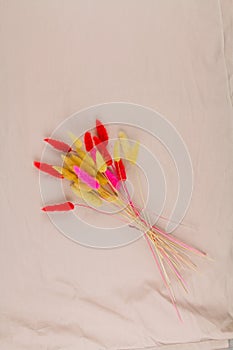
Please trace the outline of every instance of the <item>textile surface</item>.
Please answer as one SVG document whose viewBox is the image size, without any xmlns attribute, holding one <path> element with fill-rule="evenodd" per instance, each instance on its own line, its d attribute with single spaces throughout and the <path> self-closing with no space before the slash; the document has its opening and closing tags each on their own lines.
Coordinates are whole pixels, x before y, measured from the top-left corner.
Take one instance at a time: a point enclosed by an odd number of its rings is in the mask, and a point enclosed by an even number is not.
<svg viewBox="0 0 233 350">
<path fill-rule="evenodd" d="M 233 338 L 233 284 L 232 275 L 233 255 L 232 242 L 233 220 L 233 164 L 233 124 L 231 99 L 232 69 L 232 1 L 200 0 L 122 0 L 118 1 L 110 0 L 50 0 L 34 1 L 1 0 L 0 5 L 0 56 L 1 170 L 0 293 L 0 349 L 7 350 L 115 350 L 158 349 L 167 350 L 218 349 L 227 347 L 227 339 Z M 40 140 L 51 133 L 58 124 L 75 112 L 88 106 L 111 101 L 123 101 L 139 104 L 157 110 L 173 124 L 185 140 L 192 160 L 195 180 L 192 200 L 182 226 L 173 233 L 207 252 L 214 261 L 197 260 L 200 272 L 187 274 L 190 291 L 187 295 L 176 290 L 178 304 L 184 320 L 182 324 L 177 320 L 144 239 L 118 249 L 105 250 L 89 249 L 74 243 L 59 233 L 45 214 L 40 212 L 41 202 L 37 172 L 32 166 L 32 161 L 40 158 L 43 147 Z"/>
</svg>

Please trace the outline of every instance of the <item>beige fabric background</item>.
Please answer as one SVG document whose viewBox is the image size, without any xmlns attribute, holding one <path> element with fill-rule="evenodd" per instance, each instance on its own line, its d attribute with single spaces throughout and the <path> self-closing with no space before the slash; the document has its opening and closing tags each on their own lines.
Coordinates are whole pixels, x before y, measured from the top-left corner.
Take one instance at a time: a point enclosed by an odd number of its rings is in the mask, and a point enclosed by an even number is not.
<svg viewBox="0 0 233 350">
<path fill-rule="evenodd" d="M 227 339 L 233 337 L 232 227 L 233 181 L 232 157 L 233 123 L 229 88 L 230 46 L 232 1 L 200 0 L 119 0 L 68 0 L 1 0 L 0 5 L 0 33 L 1 51 L 0 55 L 1 137 L 1 235 L 0 274 L 1 278 L 0 301 L 0 348 L 4 350 L 59 350 L 176 349 L 218 349 L 227 346 Z M 39 210 L 41 203 L 38 182 L 38 174 L 32 167 L 32 160 L 40 157 L 42 149 L 41 139 L 52 131 L 57 124 L 78 110 L 96 104 L 111 101 L 124 101 L 137 103 L 156 109 L 173 123 L 187 143 L 194 166 L 195 184 L 192 202 L 184 221 L 187 230 L 180 229 L 176 234 L 205 250 L 216 259 L 211 263 L 199 262 L 202 274 L 190 274 L 189 279 L 191 290 L 189 295 L 179 294 L 178 300 L 184 320 L 182 325 L 178 322 L 167 297 L 151 257 L 143 239 L 124 248 L 105 251 L 84 248 L 63 237 Z"/>
</svg>

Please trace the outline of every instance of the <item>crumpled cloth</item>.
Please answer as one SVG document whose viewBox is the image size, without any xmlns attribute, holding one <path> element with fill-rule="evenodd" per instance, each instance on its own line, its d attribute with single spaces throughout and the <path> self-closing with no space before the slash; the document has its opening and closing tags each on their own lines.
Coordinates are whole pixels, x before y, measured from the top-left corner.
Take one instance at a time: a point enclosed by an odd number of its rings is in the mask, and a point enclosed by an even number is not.
<svg viewBox="0 0 233 350">
<path fill-rule="evenodd" d="M 218 349 L 227 347 L 227 339 L 233 338 L 233 284 L 232 275 L 233 253 L 232 245 L 233 229 L 233 169 L 232 68 L 232 1 L 200 0 L 149 0 L 145 2 L 138 0 L 70 0 L 66 2 L 62 0 L 33 1 L 1 0 L 0 7 L 1 77 L 0 81 L 1 145 L 1 231 L 0 274 L 1 278 L 0 299 L 0 348 L 10 350 L 129 350 Z M 187 144 L 193 164 L 195 182 L 191 204 L 181 227 L 174 232 L 177 236 L 207 252 L 214 261 L 197 260 L 200 273 L 188 273 L 189 295 L 176 290 L 178 304 L 184 320 L 182 324 L 178 321 L 144 239 L 119 249 L 105 250 L 89 249 L 76 244 L 59 233 L 45 214 L 40 212 L 41 202 L 37 171 L 31 167 L 33 159 L 39 159 L 43 148 L 40 140 L 51 133 L 56 126 L 72 113 L 92 105 L 110 101 L 124 101 L 140 104 L 157 110 L 175 126 Z"/>
</svg>

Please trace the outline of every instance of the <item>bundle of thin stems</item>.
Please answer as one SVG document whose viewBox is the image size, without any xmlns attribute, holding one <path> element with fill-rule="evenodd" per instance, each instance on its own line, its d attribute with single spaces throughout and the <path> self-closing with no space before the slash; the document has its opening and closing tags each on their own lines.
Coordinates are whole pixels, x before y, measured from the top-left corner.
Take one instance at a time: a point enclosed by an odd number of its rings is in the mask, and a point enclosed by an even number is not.
<svg viewBox="0 0 233 350">
<path fill-rule="evenodd" d="M 49 138 L 43 139 L 56 149 L 62 152 L 62 158 L 63 162 L 62 166 L 56 166 L 34 161 L 34 165 L 40 170 L 59 179 L 64 179 L 69 181 L 71 189 L 78 198 L 83 199 L 77 203 L 67 202 L 58 204 L 48 205 L 42 208 L 43 211 L 49 212 L 74 210 L 76 207 L 81 206 L 96 211 L 103 203 L 107 203 L 117 209 L 115 214 L 129 226 L 141 231 L 148 245 L 163 281 L 168 291 L 170 299 L 176 310 L 178 317 L 181 318 L 177 305 L 171 281 L 171 274 L 175 277 L 184 290 L 187 291 L 187 284 L 182 274 L 182 270 L 186 268 L 196 270 L 196 266 L 189 256 L 192 253 L 204 257 L 205 253 L 179 240 L 172 235 L 167 233 L 160 227 L 152 223 L 147 211 L 141 208 L 135 203 L 130 195 L 126 182 L 127 178 L 126 166 L 134 166 L 136 165 L 139 149 L 139 142 L 130 143 L 125 132 L 120 131 L 114 145 L 113 155 L 109 154 L 108 147 L 109 137 L 105 126 L 98 120 L 96 120 L 96 135 L 92 135 L 88 130 L 85 134 L 83 142 L 71 133 L 72 146 L 60 141 Z M 137 167 L 135 167 L 135 171 L 142 207 L 145 207 L 144 197 L 139 174 Z M 83 147 L 84 142 L 85 149 Z"/>
</svg>

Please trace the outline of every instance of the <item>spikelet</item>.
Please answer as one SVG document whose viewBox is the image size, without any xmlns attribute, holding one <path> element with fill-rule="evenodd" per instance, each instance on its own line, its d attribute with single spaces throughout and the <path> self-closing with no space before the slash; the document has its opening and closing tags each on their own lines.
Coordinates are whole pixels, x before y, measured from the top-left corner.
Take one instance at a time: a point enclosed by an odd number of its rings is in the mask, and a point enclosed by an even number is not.
<svg viewBox="0 0 233 350">
<path fill-rule="evenodd" d="M 53 166 L 54 169 L 58 171 L 58 172 L 64 176 L 64 178 L 70 181 L 78 182 L 78 178 L 77 177 L 74 173 L 67 169 L 63 167 L 55 166 Z"/>
<path fill-rule="evenodd" d="M 92 177 L 86 172 L 77 166 L 75 165 L 73 168 L 79 179 L 85 183 L 90 187 L 94 189 L 98 189 L 100 186 L 98 180 L 97 180 L 93 177 Z"/>
<path fill-rule="evenodd" d="M 123 131 L 120 131 L 118 134 L 120 141 L 121 146 L 124 154 L 124 158 L 129 161 L 130 161 L 132 165 L 135 165 L 138 157 L 139 149 L 140 145 L 139 141 L 135 141 L 137 142 L 131 147 L 127 136 Z"/>
<path fill-rule="evenodd" d="M 107 149 L 105 144 L 103 143 L 102 142 L 97 136 L 93 136 L 93 140 L 98 151 L 100 152 L 104 159 L 107 165 L 110 166 L 112 165 L 112 159 L 110 154 Z"/>
<path fill-rule="evenodd" d="M 94 148 L 90 150 L 90 154 L 92 158 L 94 161 L 95 163 L 96 161 L 96 151 L 98 151 Z"/>
<path fill-rule="evenodd" d="M 86 132 L 84 136 L 84 140 L 86 151 L 88 152 L 92 150 L 94 146 L 91 134 L 90 132 Z"/>
<path fill-rule="evenodd" d="M 101 206 L 102 205 L 102 201 L 100 197 L 95 193 L 92 191 L 88 192 L 80 190 L 80 189 L 76 184 L 72 184 L 71 187 L 72 191 L 79 197 L 81 198 L 86 202 L 92 206 L 97 207 Z"/>
<path fill-rule="evenodd" d="M 82 141 L 78 138 L 71 132 L 68 132 L 68 134 L 70 138 L 76 149 L 80 149 L 82 146 Z"/>
<path fill-rule="evenodd" d="M 92 190 L 89 186 L 82 182 L 78 179 L 74 172 L 71 172 L 71 171 L 67 169 L 62 167 L 55 166 L 52 168 L 55 168 L 60 174 L 64 175 L 64 178 L 68 179 L 66 180 L 74 181 L 75 185 L 76 186 L 82 191 L 86 191 L 88 192 Z"/>
<path fill-rule="evenodd" d="M 119 137 L 122 150 L 123 150 L 125 160 L 126 159 L 128 159 L 130 152 L 130 144 L 127 136 L 125 132 L 121 131 L 118 133 L 118 137 Z"/>
<path fill-rule="evenodd" d="M 102 156 L 98 150 L 96 153 L 96 166 L 98 171 L 102 173 L 106 171 L 107 167 L 107 166 Z"/>
<path fill-rule="evenodd" d="M 62 154 L 61 157 L 63 161 L 63 165 L 65 165 L 69 170 L 73 171 L 73 169 L 74 161 L 68 156 L 66 156 Z M 81 164 L 81 159 L 80 162 Z"/>
<path fill-rule="evenodd" d="M 89 165 L 90 164 L 86 162 L 86 158 L 82 160 L 82 159 L 77 156 L 72 154 L 70 158 L 73 163 L 72 166 L 72 172 L 73 170 L 73 165 L 77 165 L 78 166 L 82 169 L 84 170 L 90 175 L 94 177 L 95 177 L 97 171 L 96 168 L 93 167 Z"/>
<path fill-rule="evenodd" d="M 107 201 L 112 202 L 117 200 L 117 198 L 118 200 L 117 195 L 114 195 L 109 192 L 103 188 L 101 186 L 98 190 L 98 192 L 101 197 L 102 198 Z"/>
<path fill-rule="evenodd" d="M 66 202 L 64 203 L 51 205 L 43 207 L 41 210 L 48 212 L 61 211 L 69 211 L 74 209 L 74 204 L 70 202 Z"/>
<path fill-rule="evenodd" d="M 137 140 L 131 149 L 129 157 L 129 161 L 130 161 L 132 165 L 135 165 L 137 161 L 139 152 L 140 142 L 138 141 Z"/>
<path fill-rule="evenodd" d="M 119 140 L 116 140 L 114 144 L 113 155 L 114 155 L 113 157 L 115 161 L 119 161 L 120 159 L 120 144 Z"/>
<path fill-rule="evenodd" d="M 77 182 L 79 183 L 75 183 L 78 188 L 79 186 L 80 191 L 90 192 L 92 190 L 89 186 L 84 183 L 80 181 Z"/>
<path fill-rule="evenodd" d="M 96 170 L 90 166 L 83 160 L 77 156 L 73 154 L 72 154 L 69 156 L 61 155 L 62 158 L 65 165 L 70 171 L 74 172 L 73 166 L 76 165 L 78 166 L 87 172 L 92 176 L 95 177 L 96 173 Z"/>
<path fill-rule="evenodd" d="M 105 171 L 105 174 L 111 184 L 116 188 L 118 183 L 118 180 L 114 174 L 108 169 Z"/>
<path fill-rule="evenodd" d="M 91 157 L 91 156 L 87 154 L 84 150 L 80 149 L 77 150 L 77 154 L 83 161 L 84 159 L 86 163 L 92 167 L 96 166 L 95 165 L 95 162 L 94 161 Z"/>
<path fill-rule="evenodd" d="M 117 175 L 119 180 L 124 181 L 127 179 L 126 174 L 125 168 L 122 160 L 120 159 L 121 160 L 117 161 L 114 162 Z"/>
<path fill-rule="evenodd" d="M 99 138 L 102 142 L 106 142 L 106 144 L 108 143 L 108 139 L 109 139 L 107 131 L 105 127 L 100 120 L 96 119 L 96 128 L 97 134 Z"/>
<path fill-rule="evenodd" d="M 66 152 L 67 153 L 71 151 L 72 149 L 69 145 L 63 142 L 56 140 L 48 138 L 46 138 L 43 140 L 51 145 L 51 146 L 60 151 Z"/>
<path fill-rule="evenodd" d="M 74 182 L 73 185 L 82 192 L 88 192 L 92 191 L 92 188 L 91 188 L 87 185 L 81 181 L 77 178 L 78 181 Z"/>
<path fill-rule="evenodd" d="M 93 192 L 82 192 L 82 197 L 84 201 L 85 201 L 92 206 L 97 207 L 101 206 L 102 205 L 102 201 L 101 199 L 97 194 L 92 191 Z"/>
<path fill-rule="evenodd" d="M 82 192 L 79 186 L 78 186 L 74 183 L 73 182 L 70 186 L 71 190 L 75 193 L 74 194 L 80 198 L 82 198 Z"/>
<path fill-rule="evenodd" d="M 96 175 L 96 178 L 100 184 L 102 186 L 106 185 L 108 183 L 108 179 L 101 173 L 99 171 Z"/>
<path fill-rule="evenodd" d="M 67 158 L 69 159 L 68 162 L 70 165 L 75 165 L 73 164 L 80 166 L 82 166 L 80 165 L 84 162 L 83 161 L 81 158 L 74 154 L 72 154 Z"/>
</svg>

